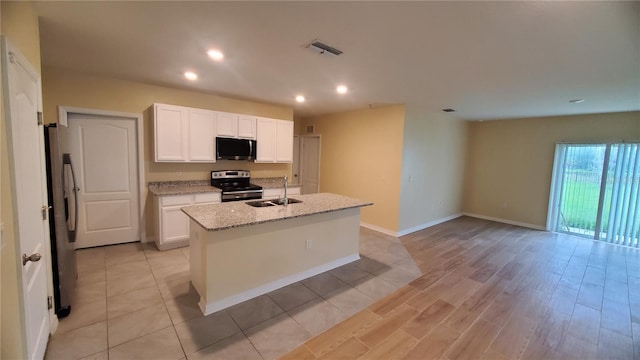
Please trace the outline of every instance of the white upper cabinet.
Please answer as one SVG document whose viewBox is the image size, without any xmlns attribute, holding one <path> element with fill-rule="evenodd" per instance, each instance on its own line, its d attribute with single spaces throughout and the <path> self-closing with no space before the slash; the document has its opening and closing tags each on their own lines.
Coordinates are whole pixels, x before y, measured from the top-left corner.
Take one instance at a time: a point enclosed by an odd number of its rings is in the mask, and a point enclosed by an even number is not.
<svg viewBox="0 0 640 360">
<path fill-rule="evenodd" d="M 238 129 L 238 116 L 237 114 L 222 112 L 217 112 L 217 131 L 216 136 L 221 137 L 229 137 L 233 138 L 237 137 Z"/>
<path fill-rule="evenodd" d="M 279 120 L 264 118 L 257 118 L 257 147 L 256 162 L 276 162 L 276 137 L 277 127 L 276 122 Z"/>
<path fill-rule="evenodd" d="M 155 158 L 155 162 L 215 162 L 215 145 L 216 113 L 212 111 L 162 104 L 154 104 Z"/>
<path fill-rule="evenodd" d="M 276 162 L 285 162 L 289 163 L 293 161 L 293 135 L 294 127 L 292 121 L 277 120 L 276 145 Z"/>
<path fill-rule="evenodd" d="M 263 118 L 257 118 L 257 157 L 256 162 L 292 162 L 293 158 L 293 122 L 291 121 Z"/>
<path fill-rule="evenodd" d="M 215 152 L 216 136 L 234 138 L 253 139 L 257 141 L 257 162 L 272 163 L 276 162 L 289 163 L 293 161 L 293 122 L 289 121 L 201 109 L 162 104 L 153 104 L 154 119 L 155 157 L 155 162 L 201 162 L 212 163 L 216 161 Z"/>
<path fill-rule="evenodd" d="M 188 141 L 189 147 L 189 160 L 193 162 L 215 162 L 216 113 L 213 111 L 197 109 L 189 109 L 189 132 L 190 136 Z"/>
<path fill-rule="evenodd" d="M 188 112 L 187 108 L 176 106 L 160 104 L 154 104 L 154 111 L 155 150 L 155 161 L 183 162 L 188 160 L 188 146 L 187 142 L 188 134 Z"/>
<path fill-rule="evenodd" d="M 249 139 L 256 139 L 256 117 L 252 116 L 221 112 L 217 112 L 217 136 L 220 137 L 240 138 Z"/>
<path fill-rule="evenodd" d="M 257 119 L 255 116 L 243 115 L 238 115 L 237 136 L 239 138 L 252 139 L 256 139 L 256 125 Z"/>
</svg>

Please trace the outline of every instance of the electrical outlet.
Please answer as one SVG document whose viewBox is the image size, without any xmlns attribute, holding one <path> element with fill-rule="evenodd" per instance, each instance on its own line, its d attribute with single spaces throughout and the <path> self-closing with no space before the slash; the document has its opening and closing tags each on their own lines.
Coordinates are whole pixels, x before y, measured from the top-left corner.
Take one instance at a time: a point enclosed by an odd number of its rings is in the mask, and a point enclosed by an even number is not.
<svg viewBox="0 0 640 360">
<path fill-rule="evenodd" d="M 307 250 L 311 249 L 312 245 L 312 241 L 310 240 L 306 240 L 306 248 Z"/>
</svg>

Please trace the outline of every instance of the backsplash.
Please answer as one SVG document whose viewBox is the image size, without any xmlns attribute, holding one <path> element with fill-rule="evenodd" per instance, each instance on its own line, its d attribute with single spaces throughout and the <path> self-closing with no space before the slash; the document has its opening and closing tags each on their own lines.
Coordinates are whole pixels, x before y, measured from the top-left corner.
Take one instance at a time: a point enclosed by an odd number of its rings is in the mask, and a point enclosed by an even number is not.
<svg viewBox="0 0 640 360">
<path fill-rule="evenodd" d="M 272 164 L 260 163 L 256 163 L 245 161 L 237 161 L 221 160 L 215 163 L 191 163 L 187 164 L 183 163 L 158 163 L 151 161 L 146 164 L 145 182 L 168 181 L 203 180 L 209 180 L 211 170 L 250 170 L 252 178 L 260 178 L 281 177 L 286 175 L 290 177 L 291 168 L 291 164 L 285 163 Z"/>
</svg>

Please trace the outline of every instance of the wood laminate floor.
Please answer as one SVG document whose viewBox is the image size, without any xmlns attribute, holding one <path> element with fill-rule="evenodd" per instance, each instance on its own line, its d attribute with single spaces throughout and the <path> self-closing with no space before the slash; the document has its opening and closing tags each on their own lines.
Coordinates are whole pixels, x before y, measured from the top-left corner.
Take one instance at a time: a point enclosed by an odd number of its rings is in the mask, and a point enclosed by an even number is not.
<svg viewBox="0 0 640 360">
<path fill-rule="evenodd" d="M 640 251 L 568 235 L 536 231 L 467 217 L 463 217 L 401 238 L 402 243 L 422 272 L 422 276 L 310 340 L 280 359 L 521 359 L 640 359 Z"/>
</svg>

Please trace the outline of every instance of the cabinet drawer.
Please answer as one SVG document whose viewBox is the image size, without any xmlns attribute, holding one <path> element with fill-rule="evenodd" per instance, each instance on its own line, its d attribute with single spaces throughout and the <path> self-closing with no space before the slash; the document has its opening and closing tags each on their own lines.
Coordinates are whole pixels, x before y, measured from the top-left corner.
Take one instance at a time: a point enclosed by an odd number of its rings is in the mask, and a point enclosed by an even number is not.
<svg viewBox="0 0 640 360">
<path fill-rule="evenodd" d="M 192 195 L 181 195 L 179 196 L 165 196 L 161 197 L 160 202 L 161 206 L 185 205 L 189 205 L 192 203 L 192 199 L 193 199 Z"/>
<path fill-rule="evenodd" d="M 194 200 L 195 204 L 220 202 L 221 200 L 221 194 L 219 193 L 202 193 L 198 194 L 194 194 Z"/>
</svg>

